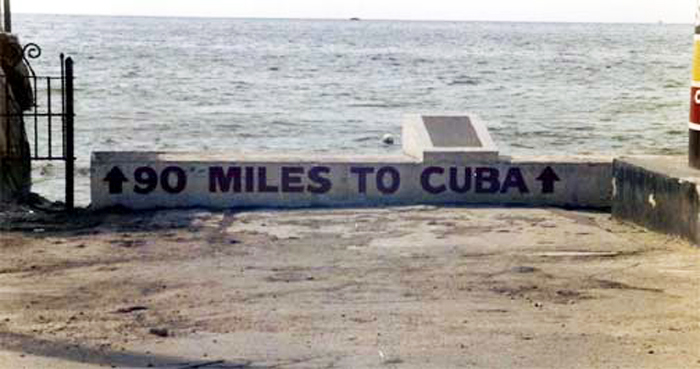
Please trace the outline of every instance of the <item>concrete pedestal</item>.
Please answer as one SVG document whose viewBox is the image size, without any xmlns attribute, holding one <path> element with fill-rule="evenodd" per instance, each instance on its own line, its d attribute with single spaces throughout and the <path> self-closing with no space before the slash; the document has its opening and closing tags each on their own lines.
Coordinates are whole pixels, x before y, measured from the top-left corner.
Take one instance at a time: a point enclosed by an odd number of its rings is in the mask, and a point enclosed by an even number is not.
<svg viewBox="0 0 700 369">
<path fill-rule="evenodd" d="M 700 183 L 700 170 L 689 168 L 686 156 L 641 156 L 616 159 L 613 164 L 613 190 L 612 213 L 615 218 L 636 223 L 653 230 L 672 235 L 676 235 L 700 245 L 700 232 L 698 218 L 700 214 L 700 195 L 697 188 Z"/>
<path fill-rule="evenodd" d="M 491 137 L 485 124 L 473 114 L 463 114 L 461 115 L 408 115 L 404 117 L 402 137 L 404 154 L 427 162 L 458 163 L 478 161 L 485 162 L 499 160 L 499 152 Z"/>
</svg>

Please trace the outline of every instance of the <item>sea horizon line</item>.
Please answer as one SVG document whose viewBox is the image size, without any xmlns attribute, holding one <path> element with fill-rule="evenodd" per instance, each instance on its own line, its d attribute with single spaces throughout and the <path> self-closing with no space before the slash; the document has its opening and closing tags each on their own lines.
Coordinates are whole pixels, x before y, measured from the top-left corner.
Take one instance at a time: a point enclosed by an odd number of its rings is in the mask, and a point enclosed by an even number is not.
<svg viewBox="0 0 700 369">
<path fill-rule="evenodd" d="M 513 23 L 552 24 L 608 24 L 613 25 L 617 24 L 624 25 L 662 25 L 695 26 L 691 23 L 658 21 L 603 21 L 583 20 L 579 21 L 565 20 L 519 20 L 497 19 L 424 19 L 402 18 L 367 18 L 358 16 L 338 17 L 290 17 L 256 16 L 236 16 L 204 15 L 200 14 L 192 15 L 170 14 L 87 14 L 53 13 L 31 12 L 15 12 L 14 15 L 25 16 L 30 15 L 49 16 L 86 17 L 127 18 L 152 18 L 175 19 L 210 19 L 233 20 L 276 20 L 285 21 L 289 20 L 298 21 L 330 21 L 334 22 L 341 21 L 387 22 L 418 22 L 425 23 L 429 22 L 442 23 Z"/>
</svg>

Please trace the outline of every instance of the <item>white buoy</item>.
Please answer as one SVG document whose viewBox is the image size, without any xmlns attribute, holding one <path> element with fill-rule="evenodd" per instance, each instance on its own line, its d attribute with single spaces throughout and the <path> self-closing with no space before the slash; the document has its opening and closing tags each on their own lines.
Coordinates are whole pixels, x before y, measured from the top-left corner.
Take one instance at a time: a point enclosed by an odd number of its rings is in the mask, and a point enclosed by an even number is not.
<svg viewBox="0 0 700 369">
<path fill-rule="evenodd" d="M 385 134 L 382 138 L 382 143 L 386 145 L 393 145 L 395 142 L 393 135 L 389 134 Z"/>
</svg>

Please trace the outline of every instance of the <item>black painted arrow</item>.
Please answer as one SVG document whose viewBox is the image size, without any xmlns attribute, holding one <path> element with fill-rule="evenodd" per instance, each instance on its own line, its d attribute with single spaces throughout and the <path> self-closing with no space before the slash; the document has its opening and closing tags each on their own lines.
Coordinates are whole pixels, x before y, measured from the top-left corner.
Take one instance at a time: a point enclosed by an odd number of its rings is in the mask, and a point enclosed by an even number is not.
<svg viewBox="0 0 700 369">
<path fill-rule="evenodd" d="M 109 194 L 121 194 L 123 191 L 123 183 L 128 181 L 128 180 L 123 173 L 119 168 L 120 167 L 114 166 L 108 173 L 104 179 L 105 182 L 108 182 L 109 186 Z"/>
<path fill-rule="evenodd" d="M 554 193 L 555 185 L 554 187 L 555 182 L 560 181 L 560 179 L 552 168 L 548 166 L 543 171 L 536 179 L 537 180 L 542 182 L 542 194 L 549 194 Z"/>
</svg>

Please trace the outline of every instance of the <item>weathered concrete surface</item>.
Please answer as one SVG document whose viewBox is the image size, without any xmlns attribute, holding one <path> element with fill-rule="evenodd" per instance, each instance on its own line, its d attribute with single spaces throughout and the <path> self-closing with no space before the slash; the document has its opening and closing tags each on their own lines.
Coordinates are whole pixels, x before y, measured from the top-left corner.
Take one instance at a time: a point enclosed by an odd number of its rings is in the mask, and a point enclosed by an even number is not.
<svg viewBox="0 0 700 369">
<path fill-rule="evenodd" d="M 482 204 L 605 208 L 610 206 L 612 162 L 609 158 L 542 157 L 524 158 L 503 158 L 496 162 L 467 162 L 459 164 L 421 162 L 408 156 L 357 156 L 269 155 L 131 152 L 97 152 L 92 155 L 91 174 L 92 206 L 97 209 L 118 205 L 134 209 L 189 207 L 230 208 L 253 207 L 320 207 L 437 204 Z"/>
<path fill-rule="evenodd" d="M 0 368 L 44 368 L 147 367 L 179 369 L 210 363 L 203 368 L 617 368 L 692 368 L 700 366 L 700 252 L 682 241 L 611 220 L 609 214 L 540 209 L 473 209 L 419 207 L 394 209 L 249 212 L 165 211 L 139 214 L 105 215 L 101 227 L 59 232 L 0 233 Z M 167 338 L 148 333 L 153 328 L 167 329 Z"/>
<path fill-rule="evenodd" d="M 700 216 L 700 206 L 698 188 L 700 181 L 700 170 L 689 168 L 685 156 L 644 156 L 623 158 L 614 161 L 614 191 L 612 211 L 614 217 L 623 220 L 631 221 L 657 231 L 682 237 L 696 244 L 700 244 L 700 231 L 698 227 L 698 216 Z"/>
</svg>

